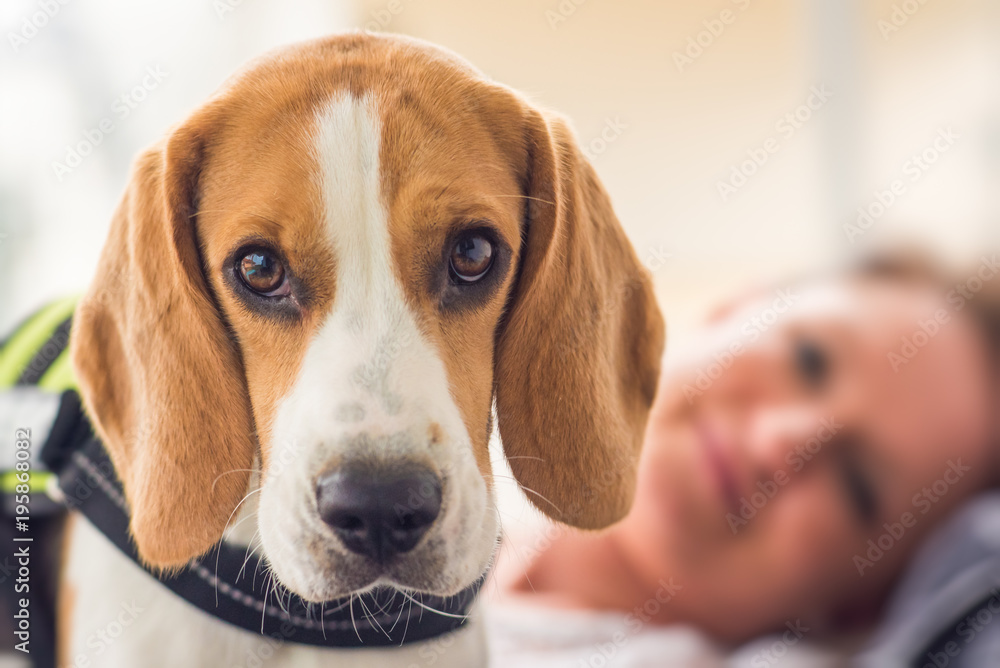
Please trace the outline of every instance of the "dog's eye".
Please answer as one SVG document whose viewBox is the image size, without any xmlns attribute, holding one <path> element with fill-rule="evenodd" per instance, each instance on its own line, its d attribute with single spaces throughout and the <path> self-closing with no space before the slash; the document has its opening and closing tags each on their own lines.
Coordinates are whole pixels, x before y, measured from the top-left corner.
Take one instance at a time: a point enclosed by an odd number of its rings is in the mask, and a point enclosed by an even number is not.
<svg viewBox="0 0 1000 668">
<path fill-rule="evenodd" d="M 479 281 L 488 273 L 493 261 L 493 244 L 481 234 L 471 233 L 460 237 L 456 242 L 450 254 L 450 272 L 457 283 L 473 283 Z"/>
<path fill-rule="evenodd" d="M 281 296 L 289 292 L 289 287 L 283 264 L 272 253 L 262 250 L 254 250 L 243 256 L 239 263 L 238 270 L 242 281 L 253 291 L 266 296 Z"/>
</svg>

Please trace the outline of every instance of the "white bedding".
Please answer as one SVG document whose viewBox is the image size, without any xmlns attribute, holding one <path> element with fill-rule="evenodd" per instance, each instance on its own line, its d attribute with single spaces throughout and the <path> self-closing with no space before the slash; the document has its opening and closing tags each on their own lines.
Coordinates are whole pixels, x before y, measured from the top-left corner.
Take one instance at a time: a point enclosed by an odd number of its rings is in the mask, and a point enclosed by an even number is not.
<svg viewBox="0 0 1000 668">
<path fill-rule="evenodd" d="M 616 667 L 639 668 L 688 667 L 696 668 L 733 667 L 768 668 L 774 666 L 821 668 L 846 665 L 846 660 L 837 652 L 814 644 L 805 639 L 789 644 L 779 635 L 758 639 L 732 651 L 711 641 L 695 629 L 683 626 L 661 626 L 626 622 L 624 613 L 558 610 L 522 605 L 502 604 L 492 600 L 481 607 L 490 644 L 491 666 L 525 668 L 595 668 Z"/>
</svg>

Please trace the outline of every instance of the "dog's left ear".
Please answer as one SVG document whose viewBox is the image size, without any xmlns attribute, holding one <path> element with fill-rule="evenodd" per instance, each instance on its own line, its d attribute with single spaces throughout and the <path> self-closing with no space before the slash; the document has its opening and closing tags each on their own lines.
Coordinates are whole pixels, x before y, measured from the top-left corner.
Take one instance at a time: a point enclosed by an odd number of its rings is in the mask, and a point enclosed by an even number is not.
<svg viewBox="0 0 1000 668">
<path fill-rule="evenodd" d="M 77 307 L 71 337 L 72 361 L 86 409 L 112 460 L 132 510 L 130 528 L 140 556 L 146 564 L 167 568 L 180 566 L 215 545 L 247 488 L 256 443 L 244 372 L 238 350 L 217 307 L 206 278 L 197 235 L 197 196 L 204 146 L 197 116 L 173 132 L 165 141 L 143 153 L 135 163 L 131 180 L 114 218 L 93 283 Z"/>
<path fill-rule="evenodd" d="M 511 468 L 530 500 L 551 518 L 582 528 L 602 528 L 622 518 L 631 506 L 645 422 L 655 393 L 664 341 L 664 327 L 647 271 L 639 262 L 612 209 L 609 198 L 563 120 L 525 106 L 526 154 L 522 177 L 527 206 L 519 273 L 498 339 L 495 382 L 498 428 Z"/>
</svg>

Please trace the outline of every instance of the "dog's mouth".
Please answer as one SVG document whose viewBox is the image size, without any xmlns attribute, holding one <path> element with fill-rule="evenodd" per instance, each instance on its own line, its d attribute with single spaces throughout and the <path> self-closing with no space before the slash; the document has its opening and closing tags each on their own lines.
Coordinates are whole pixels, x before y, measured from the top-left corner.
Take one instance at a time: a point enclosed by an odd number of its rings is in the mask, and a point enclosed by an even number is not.
<svg viewBox="0 0 1000 668">
<path fill-rule="evenodd" d="M 418 584 L 429 580 L 423 575 L 432 571 L 418 554 L 400 556 L 378 563 L 356 554 L 349 559 L 309 565 L 307 569 L 297 573 L 295 563 L 284 562 L 278 569 L 262 554 L 263 572 L 245 562 L 243 547 L 230 545 L 222 548 L 225 552 L 213 575 L 223 597 L 233 597 L 244 606 L 255 607 L 253 631 L 257 623 L 315 644 L 341 646 L 355 646 L 355 641 L 371 646 L 398 645 L 406 641 L 417 642 L 455 630 L 466 620 L 485 576 L 478 577 L 470 584 L 453 592 L 436 588 L 438 583 L 426 588 Z M 239 619 L 245 621 L 244 607 L 240 607 Z"/>
<path fill-rule="evenodd" d="M 402 484 L 390 477 L 355 479 L 345 486 L 343 477 L 327 480 L 327 493 L 321 484 L 316 503 L 299 502 L 297 511 L 278 514 L 268 498 L 262 498 L 258 511 L 261 550 L 277 583 L 309 602 L 321 602 L 388 589 L 424 596 L 452 597 L 477 583 L 488 569 L 497 545 L 498 527 L 490 499 L 445 484 L 437 485 L 431 478 L 413 474 L 410 467 Z M 480 507 L 469 503 L 465 496 L 481 498 Z"/>
<path fill-rule="evenodd" d="M 349 636 L 352 643 L 355 636 L 364 645 L 399 645 L 407 640 L 418 641 L 455 630 L 465 622 L 486 576 L 483 575 L 471 584 L 453 594 L 441 595 L 407 587 L 384 585 L 370 585 L 341 596 L 311 600 L 298 596 L 279 582 L 272 589 L 272 598 L 281 602 L 281 609 L 284 614 L 306 619 L 323 634 L 324 639 L 330 637 L 331 631 Z"/>
<path fill-rule="evenodd" d="M 314 549 L 305 550 L 302 567 L 297 568 L 286 559 L 268 563 L 278 583 L 291 592 L 312 603 L 328 602 L 358 595 L 367 595 L 386 590 L 396 591 L 411 595 L 438 597 L 450 597 L 460 593 L 479 582 L 487 570 L 488 562 L 473 570 L 465 568 L 451 568 L 443 541 L 434 538 L 416 550 L 382 559 L 375 559 L 355 554 L 345 554 L 328 546 L 320 548 L 319 559 Z"/>
</svg>

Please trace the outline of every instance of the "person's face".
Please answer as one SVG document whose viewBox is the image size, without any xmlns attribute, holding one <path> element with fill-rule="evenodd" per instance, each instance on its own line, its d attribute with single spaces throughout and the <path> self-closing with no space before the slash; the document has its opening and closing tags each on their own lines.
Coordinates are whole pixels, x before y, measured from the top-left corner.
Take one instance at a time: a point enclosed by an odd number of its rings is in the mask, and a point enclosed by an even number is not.
<svg viewBox="0 0 1000 668">
<path fill-rule="evenodd" d="M 949 509 L 984 485 L 989 465 L 990 386 L 983 342 L 971 319 L 929 288 L 899 282 L 823 281 L 744 299 L 708 325 L 698 350 L 679 351 L 669 359 L 650 420 L 635 507 L 623 526 L 639 568 L 648 578 L 671 576 L 685 589 L 671 604 L 715 634 L 736 639 L 790 622 L 833 623 L 875 605 L 918 541 Z"/>
</svg>

